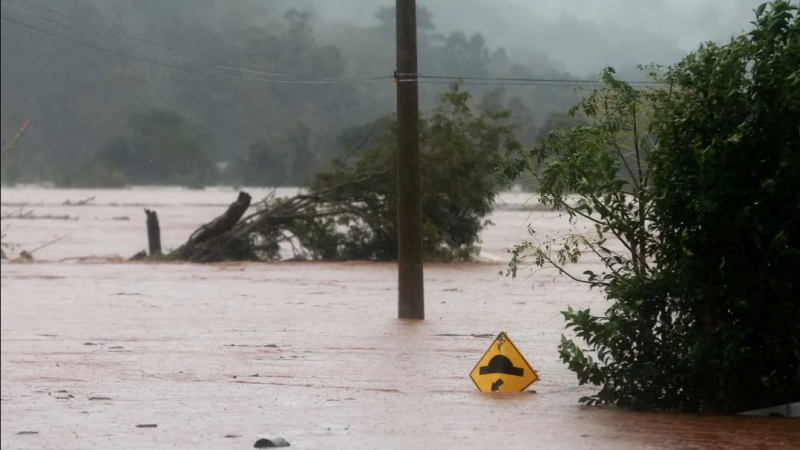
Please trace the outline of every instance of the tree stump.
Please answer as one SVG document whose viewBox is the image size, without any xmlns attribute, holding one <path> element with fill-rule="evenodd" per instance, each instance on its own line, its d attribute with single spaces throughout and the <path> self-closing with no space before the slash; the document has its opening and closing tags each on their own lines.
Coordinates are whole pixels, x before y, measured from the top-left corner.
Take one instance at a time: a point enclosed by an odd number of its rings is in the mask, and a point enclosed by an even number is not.
<svg viewBox="0 0 800 450">
<path fill-rule="evenodd" d="M 147 231 L 149 251 L 150 257 L 163 254 L 162 253 L 160 230 L 159 220 L 156 212 L 151 210 L 145 209 L 146 217 Z"/>
</svg>

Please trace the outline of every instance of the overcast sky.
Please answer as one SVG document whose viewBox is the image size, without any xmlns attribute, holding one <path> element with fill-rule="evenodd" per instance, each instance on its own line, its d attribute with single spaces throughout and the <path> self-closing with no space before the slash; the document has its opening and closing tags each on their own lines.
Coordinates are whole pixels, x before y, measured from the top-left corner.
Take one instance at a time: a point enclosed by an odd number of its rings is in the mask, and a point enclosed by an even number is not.
<svg viewBox="0 0 800 450">
<path fill-rule="evenodd" d="M 516 53 L 531 50 L 561 61 L 572 71 L 594 70 L 599 63 L 622 64 L 656 62 L 673 62 L 677 56 L 696 48 L 700 42 L 711 40 L 723 41 L 749 27 L 753 17 L 753 11 L 764 0 L 418 0 L 417 4 L 426 7 L 434 13 L 436 23 L 441 32 L 459 28 L 469 32 L 480 31 L 493 46 L 504 46 Z M 363 23 L 372 20 L 373 13 L 379 6 L 394 4 L 392 0 L 316 0 L 322 16 Z"/>
</svg>

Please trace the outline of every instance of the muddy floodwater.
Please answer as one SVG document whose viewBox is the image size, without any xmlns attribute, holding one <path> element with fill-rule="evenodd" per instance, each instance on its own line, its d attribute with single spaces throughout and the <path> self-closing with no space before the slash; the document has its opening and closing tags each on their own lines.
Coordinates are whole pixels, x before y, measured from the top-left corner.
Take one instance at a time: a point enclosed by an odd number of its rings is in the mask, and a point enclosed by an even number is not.
<svg viewBox="0 0 800 450">
<path fill-rule="evenodd" d="M 800 420 L 776 418 L 638 413 L 607 408 L 581 407 L 576 400 L 593 391 L 583 388 L 559 360 L 556 347 L 564 328 L 559 311 L 569 306 L 603 308 L 598 294 L 547 271 L 513 280 L 497 275 L 505 266 L 507 248 L 525 237 L 528 222 L 541 234 L 566 233 L 573 228 L 558 213 L 521 211 L 526 194 L 503 194 L 491 219 L 496 225 L 484 231 L 480 263 L 426 266 L 426 321 L 418 324 L 396 320 L 396 267 L 391 264 L 348 263 L 340 264 L 302 263 L 194 265 L 119 262 L 146 247 L 143 207 L 159 211 L 164 247 L 178 247 L 196 227 L 219 214 L 237 195 L 231 188 L 206 190 L 152 189 L 89 191 L 22 188 L 2 190 L 2 204 L 4 240 L 18 245 L 16 253 L 61 239 L 32 253 L 36 262 L 2 264 L 2 449 L 249 449 L 260 435 L 282 437 L 300 449 L 797 449 L 800 442 Z M 505 330 L 541 377 L 526 394 L 479 394 L 468 375 L 498 332 Z M 95 199 L 82 206 L 63 205 L 91 198 Z M 588 260 L 576 269 L 581 272 L 596 263 Z M 255 199 L 266 192 L 250 190 Z"/>
</svg>

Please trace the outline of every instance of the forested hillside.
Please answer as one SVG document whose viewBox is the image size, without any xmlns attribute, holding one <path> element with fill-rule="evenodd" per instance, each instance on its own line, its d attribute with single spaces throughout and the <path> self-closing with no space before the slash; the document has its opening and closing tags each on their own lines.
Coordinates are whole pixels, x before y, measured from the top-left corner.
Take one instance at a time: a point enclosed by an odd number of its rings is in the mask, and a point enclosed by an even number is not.
<svg viewBox="0 0 800 450">
<path fill-rule="evenodd" d="M 2 183 L 50 181 L 67 186 L 113 186 L 129 184 L 176 184 L 199 186 L 222 182 L 267 185 L 299 185 L 370 135 L 372 123 L 394 110 L 395 90 L 391 79 L 394 69 L 394 7 L 371 1 L 371 22 L 345 21 L 322 17 L 314 2 L 238 0 L 171 0 L 167 2 L 108 0 L 6 0 L 2 6 L 2 137 L 4 148 L 28 118 L 31 122 L 22 140 L 4 158 Z M 438 31 L 434 14 L 421 6 L 418 19 L 420 73 L 432 76 L 556 80 L 596 78 L 596 71 L 569 74 L 555 58 L 532 50 L 513 55 L 504 48 L 489 45 L 479 30 Z M 526 146 L 560 122 L 576 99 L 575 84 L 544 81 L 522 82 L 466 80 L 475 102 L 485 108 L 511 110 L 521 142 Z M 453 78 L 430 78 L 421 81 L 421 110 L 430 110 L 438 94 L 446 90 Z M 589 54 L 619 51 L 617 43 L 599 33 L 591 41 Z M 629 79 L 642 76 L 630 67 L 620 69 L 620 76 Z M 495 30 L 503 24 L 486 24 Z"/>
</svg>

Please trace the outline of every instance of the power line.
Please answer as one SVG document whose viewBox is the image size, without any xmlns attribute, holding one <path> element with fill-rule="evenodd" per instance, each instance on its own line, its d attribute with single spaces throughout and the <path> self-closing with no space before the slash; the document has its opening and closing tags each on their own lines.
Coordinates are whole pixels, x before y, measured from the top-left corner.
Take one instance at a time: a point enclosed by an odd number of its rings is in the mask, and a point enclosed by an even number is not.
<svg viewBox="0 0 800 450">
<path fill-rule="evenodd" d="M 458 79 L 468 81 L 481 81 L 514 82 L 531 82 L 577 84 L 599 84 L 600 82 L 596 80 L 581 80 L 559 79 L 527 78 L 515 78 L 493 77 L 469 77 L 428 75 L 420 74 L 416 77 L 419 79 L 438 79 L 451 80 Z M 664 84 L 653 81 L 619 81 L 627 84 L 656 85 Z"/>
<path fill-rule="evenodd" d="M 455 81 L 460 81 L 466 85 L 484 85 L 517 86 L 593 86 L 603 84 L 600 80 L 530 78 L 487 77 L 449 76 L 427 75 L 422 74 L 415 76 L 412 74 L 397 74 L 397 82 L 403 83 L 412 82 L 417 82 L 423 84 L 449 84 Z M 619 82 L 634 86 L 663 86 L 664 83 L 653 81 L 634 81 L 618 80 Z"/>
<path fill-rule="evenodd" d="M 543 80 L 531 79 L 528 81 L 515 82 L 491 81 L 464 81 L 464 78 L 453 77 L 452 79 L 446 80 L 437 79 L 431 80 L 424 79 L 418 80 L 398 80 L 398 83 L 416 82 L 419 84 L 434 84 L 449 85 L 455 82 L 459 82 L 463 85 L 480 86 L 492 86 L 503 87 L 507 86 L 516 87 L 546 87 L 567 88 L 572 87 L 576 88 L 583 87 L 594 87 L 601 86 L 602 82 L 598 81 L 578 80 L 563 80 L 560 82 L 554 82 L 551 80 Z M 652 84 L 638 85 L 634 84 L 632 87 L 636 89 L 640 89 L 648 87 L 654 87 L 663 86 L 660 84 Z M 624 80 L 619 82 L 626 83 Z"/>
<path fill-rule="evenodd" d="M 386 76 L 378 77 L 356 78 L 343 78 L 315 77 L 268 71 L 259 68 L 246 66 L 238 67 L 232 67 L 223 62 L 194 53 L 172 46 L 149 40 L 82 19 L 51 8 L 39 5 L 29 0 L 16 0 L 18 1 L 47 12 L 81 23 L 98 28 L 107 32 L 166 50 L 178 53 L 210 63 L 213 67 L 224 70 L 278 77 L 311 80 L 311 81 L 344 82 L 369 81 L 381 80 L 391 78 Z M 13 8 L 45 21 L 59 25 L 71 29 L 76 29 L 67 25 L 47 19 L 39 15 L 17 8 Z M 93 34 L 85 30 L 77 30 L 89 34 Z"/>
<path fill-rule="evenodd" d="M 86 32 L 86 31 L 49 19 L 32 13 L 26 10 L 13 5 L 9 4 L 5 2 L 0 2 L 0 5 L 10 8 L 21 13 L 35 17 L 43 21 L 60 26 L 64 28 L 80 32 Z"/>
<path fill-rule="evenodd" d="M 180 70 L 199 75 L 211 75 L 226 78 L 270 83 L 287 84 L 328 84 L 335 83 L 335 81 L 327 80 L 280 80 L 261 78 L 257 78 L 211 73 L 205 73 L 193 70 L 186 67 L 161 62 L 98 46 L 82 41 L 74 39 L 27 24 L 4 16 L 0 16 L 1 19 L 26 28 L 79 45 L 87 47 L 119 56 L 159 66 Z M 361 81 L 373 81 L 381 79 L 391 79 L 390 75 L 380 78 L 358 80 Z"/>
<path fill-rule="evenodd" d="M 32 12 L 7 3 L 4 1 L 0 1 L 0 5 L 10 8 L 16 11 L 35 18 L 42 21 L 59 26 L 60 27 L 78 32 L 88 34 L 93 36 L 97 36 L 97 33 L 82 29 L 77 28 L 45 17 Z M 186 60 L 186 58 L 182 58 L 178 56 L 167 54 L 168 57 L 180 60 Z"/>
<path fill-rule="evenodd" d="M 20 26 L 54 37 L 76 44 L 91 48 L 119 56 L 153 64 L 161 66 L 191 72 L 195 72 L 190 69 L 183 67 L 151 60 L 105 48 L 57 34 L 4 16 L 0 16 L 1 19 Z"/>
<path fill-rule="evenodd" d="M 582 87 L 599 85 L 601 82 L 576 82 L 562 83 L 540 82 L 533 80 L 530 82 L 506 82 L 478 81 L 463 81 L 460 83 L 464 85 L 481 86 L 528 86 L 551 87 Z M 440 80 L 421 80 L 417 82 L 420 84 L 451 84 L 454 82 L 465 79 L 454 78 L 448 81 Z"/>
<path fill-rule="evenodd" d="M 385 76 L 362 78 L 316 78 L 307 76 L 265 71 L 250 67 L 232 67 L 206 57 L 188 52 L 172 46 L 148 40 L 81 19 L 27 0 L 16 0 L 51 13 L 98 28 L 107 32 L 188 56 L 192 58 L 210 62 L 212 67 L 224 70 L 260 75 L 289 78 L 289 80 L 280 80 L 218 74 L 211 73 L 211 75 L 234 79 L 289 84 L 324 84 L 387 80 L 393 77 Z M 562 79 L 452 76 L 396 73 L 396 82 L 417 82 L 421 84 L 450 84 L 458 79 L 465 85 L 516 86 L 555 86 L 574 87 L 595 86 L 602 83 L 595 80 L 576 80 Z M 24 27 L 80 45 L 139 61 L 202 75 L 205 74 L 185 67 L 157 61 L 102 47 L 86 42 L 74 39 L 5 17 L 3 19 Z M 90 31 L 79 29 L 0 1 L 2 5 L 64 28 L 93 35 Z M 627 84 L 638 86 L 658 86 L 664 84 L 651 81 L 620 81 Z M 173 58 L 186 59 L 170 55 L 166 55 Z"/>
</svg>

